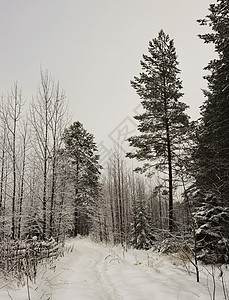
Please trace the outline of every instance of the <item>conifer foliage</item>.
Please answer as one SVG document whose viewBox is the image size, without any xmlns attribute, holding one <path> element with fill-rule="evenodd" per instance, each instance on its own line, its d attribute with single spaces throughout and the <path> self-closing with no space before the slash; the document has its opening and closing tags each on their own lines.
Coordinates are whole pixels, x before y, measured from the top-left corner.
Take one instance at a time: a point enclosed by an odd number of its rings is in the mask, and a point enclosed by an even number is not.
<svg viewBox="0 0 229 300">
<path fill-rule="evenodd" d="M 211 60 L 205 70 L 209 71 L 209 75 L 204 77 L 208 82 L 208 90 L 204 92 L 207 99 L 204 103 L 201 111 L 202 115 L 198 138 L 197 150 L 195 154 L 196 170 L 196 185 L 199 192 L 199 198 L 197 210 L 194 215 L 197 223 L 197 236 L 198 248 L 202 260 L 217 263 L 228 263 L 229 252 L 228 243 L 229 238 L 228 234 L 229 228 L 229 74 L 229 2 L 226 0 L 219 0 L 214 4 L 210 5 L 209 9 L 210 13 L 205 19 L 197 20 L 202 25 L 208 25 L 213 29 L 211 33 L 200 35 L 200 38 L 206 43 L 213 43 L 215 47 L 215 51 L 219 56 L 215 59 Z"/>
<path fill-rule="evenodd" d="M 149 214 L 147 212 L 148 209 L 144 200 L 142 199 L 138 199 L 134 205 L 133 212 L 133 219 L 131 235 L 132 235 L 132 245 L 137 249 L 143 249 L 147 250 L 151 248 L 153 240 L 152 231 L 150 224 Z"/>
<path fill-rule="evenodd" d="M 215 47 L 218 57 L 210 62 L 206 68 L 210 73 L 206 78 L 208 82 L 208 90 L 204 92 L 207 98 L 202 108 L 202 121 L 199 133 L 198 150 L 196 155 L 199 168 L 197 175 L 197 187 L 204 193 L 212 193 L 223 199 L 225 203 L 229 204 L 229 128 L 229 40 L 229 2 L 226 0 L 218 0 L 216 4 L 209 5 L 210 14 L 204 19 L 197 21 L 202 25 L 209 25 L 213 32 L 199 36 L 206 43 L 213 43 Z"/>
<path fill-rule="evenodd" d="M 140 161 L 147 161 L 140 170 L 144 172 L 150 172 L 151 167 L 155 167 L 160 171 L 166 172 L 168 180 L 169 198 L 169 229 L 173 230 L 173 206 L 174 174 L 179 152 L 185 141 L 185 136 L 187 132 L 189 123 L 189 118 L 185 112 L 187 105 L 178 100 L 183 95 L 181 91 L 182 87 L 182 83 L 178 76 L 180 72 L 173 40 L 161 30 L 158 37 L 149 42 L 149 55 L 143 55 L 143 59 L 141 62 L 143 72 L 130 83 L 140 97 L 144 112 L 134 117 L 140 122 L 138 128 L 140 134 L 129 139 L 130 145 L 138 149 L 134 152 L 127 155 L 131 158 L 136 158 Z"/>
<path fill-rule="evenodd" d="M 196 231 L 197 247 L 198 255 L 200 259 L 207 263 L 229 263 L 229 230 L 228 232 L 229 224 L 229 208 L 223 206 L 221 201 L 214 196 L 208 196 L 197 208 L 195 214 L 195 220 L 197 224 L 198 230 Z"/>
<path fill-rule="evenodd" d="M 93 135 L 86 131 L 81 123 L 77 121 L 73 123 L 70 127 L 65 130 L 63 137 L 65 147 L 63 153 L 64 157 L 67 159 L 69 170 L 68 176 L 71 179 L 74 186 L 75 193 L 74 218 L 74 237 L 78 234 L 88 234 L 89 232 L 90 222 L 94 205 L 95 198 L 98 192 L 99 186 L 98 181 L 101 167 L 98 162 L 99 157 L 96 153 L 97 149 Z"/>
</svg>

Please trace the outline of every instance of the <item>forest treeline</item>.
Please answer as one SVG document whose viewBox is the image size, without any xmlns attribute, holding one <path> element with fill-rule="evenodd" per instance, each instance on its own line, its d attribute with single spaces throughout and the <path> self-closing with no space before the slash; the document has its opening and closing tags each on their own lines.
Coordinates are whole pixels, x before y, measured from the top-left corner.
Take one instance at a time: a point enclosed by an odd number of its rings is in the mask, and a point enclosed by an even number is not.
<svg viewBox="0 0 229 300">
<path fill-rule="evenodd" d="M 93 140 L 93 136 L 86 131 L 78 120 L 68 127 L 68 118 L 64 92 L 47 71 L 41 71 L 40 84 L 29 108 L 25 114 L 23 98 L 21 91 L 16 83 L 7 97 L 2 97 L 1 106 L 1 179 L 0 194 L 1 222 L 1 239 L 7 238 L 14 239 L 29 239 L 35 236 L 44 240 L 54 236 L 57 240 L 66 233 L 77 235 L 83 219 L 87 214 L 87 205 L 79 216 L 79 202 L 87 202 L 94 201 L 98 181 L 99 172 L 98 155 L 94 154 L 96 146 Z M 88 227 L 84 226 L 83 233 L 88 233 Z"/>
<path fill-rule="evenodd" d="M 40 240 L 46 240 L 52 237 L 58 241 L 63 240 L 65 236 L 92 235 L 101 241 L 117 243 L 142 249 L 157 248 L 186 245 L 206 263 L 229 263 L 229 257 L 229 96 L 229 5 L 227 0 L 220 0 L 210 6 L 209 15 L 198 21 L 201 25 L 210 26 L 212 32 L 199 36 L 206 43 L 214 43 L 217 58 L 211 60 L 206 68 L 208 87 L 204 92 L 205 100 L 201 108 L 201 119 L 192 122 L 187 113 L 188 106 L 183 102 L 182 84 L 174 41 L 163 30 L 149 42 L 148 53 L 143 55 L 141 62 L 142 72 L 131 81 L 131 85 L 139 96 L 144 112 L 134 117 L 138 122 L 138 134 L 128 139 L 131 149 L 124 158 L 117 147 L 106 165 L 102 170 L 94 137 L 79 121 L 71 123 L 68 116 L 65 94 L 60 86 L 47 71 L 41 71 L 40 83 L 27 110 L 19 84 L 15 83 L 8 95 L 2 96 L 0 111 L 0 239 L 1 244 L 8 240 L 29 240 L 35 236 Z M 135 171 L 128 166 L 128 159 L 136 159 L 139 163 Z"/>
</svg>

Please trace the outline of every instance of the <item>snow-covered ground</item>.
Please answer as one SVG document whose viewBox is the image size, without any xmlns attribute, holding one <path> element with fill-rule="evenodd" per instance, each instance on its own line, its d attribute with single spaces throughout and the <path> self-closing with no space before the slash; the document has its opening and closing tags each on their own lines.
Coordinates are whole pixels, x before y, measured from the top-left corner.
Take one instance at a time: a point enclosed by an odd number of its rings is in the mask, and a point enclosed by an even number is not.
<svg viewBox="0 0 229 300">
<path fill-rule="evenodd" d="M 201 300 L 210 299 L 213 292 L 213 279 L 211 275 L 211 268 L 209 268 L 209 273 L 204 267 L 200 267 L 201 271 L 200 278 L 201 282 L 197 284 L 193 268 L 189 264 L 183 265 L 182 261 L 176 258 L 147 251 L 143 251 L 131 249 L 126 252 L 120 247 L 106 246 L 102 244 L 94 243 L 88 239 L 82 239 L 78 238 L 67 241 L 67 246 L 74 246 L 73 251 L 58 259 L 52 269 L 40 269 L 36 284 L 29 284 L 30 295 L 32 300 L 88 300 L 117 300 L 121 299 L 128 300 L 168 300 L 178 299 L 182 300 L 201 299 Z M 14 286 L 9 282 L 5 284 L 2 279 L 0 291 L 0 300 L 24 300 L 28 299 L 28 292 L 27 287 L 18 287 Z M 218 270 L 215 270 L 216 292 L 216 299 L 225 299 L 223 295 L 223 290 Z M 228 273 L 225 282 L 229 282 Z"/>
</svg>

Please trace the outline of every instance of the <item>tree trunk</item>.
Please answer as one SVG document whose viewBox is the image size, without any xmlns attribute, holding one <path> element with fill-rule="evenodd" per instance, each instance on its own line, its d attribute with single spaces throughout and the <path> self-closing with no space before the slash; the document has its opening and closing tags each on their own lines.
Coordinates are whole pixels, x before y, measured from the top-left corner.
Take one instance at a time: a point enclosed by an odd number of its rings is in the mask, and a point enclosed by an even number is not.
<svg viewBox="0 0 229 300">
<path fill-rule="evenodd" d="M 15 209 L 16 203 L 16 187 L 17 183 L 16 176 L 17 178 L 16 171 L 16 140 L 17 122 L 19 118 L 21 106 L 21 97 L 18 90 L 17 84 L 15 83 L 14 89 L 11 96 L 13 99 L 12 111 L 13 113 L 12 120 L 13 118 L 13 127 L 14 128 L 10 129 L 12 136 L 12 160 L 13 178 L 13 182 L 12 203 L 12 219 L 11 232 L 11 236 L 13 240 L 16 238 L 16 226 L 15 222 L 16 208 Z"/>
<path fill-rule="evenodd" d="M 23 158 L 22 167 L 21 184 L 20 191 L 19 208 L 19 212 L 18 229 L 18 239 L 22 238 L 21 237 L 21 230 L 22 212 L 22 208 L 24 193 L 24 183 L 25 171 L 25 167 L 26 149 L 26 132 L 24 138 L 23 144 L 24 142 L 23 149 Z"/>
<path fill-rule="evenodd" d="M 76 186 L 75 191 L 75 201 L 74 216 L 74 237 L 76 237 L 78 233 L 78 206 L 77 208 L 78 204 L 78 200 L 77 202 L 78 198 L 77 200 L 78 196 L 78 189 Z"/>
<path fill-rule="evenodd" d="M 169 133 L 169 127 L 167 123 L 166 128 L 167 146 L 168 169 L 169 173 L 169 231 L 172 232 L 173 230 L 174 225 L 173 222 L 173 183 L 172 168 L 172 164 L 171 149 L 171 145 Z"/>
<path fill-rule="evenodd" d="M 50 238 L 53 234 L 53 223 L 54 215 L 53 217 L 54 211 L 54 199 L 55 195 L 56 179 L 56 155 L 55 150 L 56 152 L 55 145 L 56 147 L 55 140 L 54 138 L 54 152 L 53 157 L 52 174 L 52 186 L 51 190 L 50 205 L 50 219 L 49 225 L 50 229 L 49 230 L 50 234 Z"/>
<path fill-rule="evenodd" d="M 77 154 L 76 171 L 76 175 L 75 198 L 74 216 L 74 236 L 76 237 L 79 232 L 79 219 L 78 204 L 79 188 L 78 189 L 79 179 L 79 154 L 78 154 Z M 78 149 L 77 148 L 77 153 L 78 153 Z"/>
<path fill-rule="evenodd" d="M 47 109 L 47 105 L 46 103 L 45 121 L 45 128 L 44 153 L 44 160 L 43 169 L 44 167 L 43 174 L 43 199 L 42 201 L 43 205 L 42 209 L 43 213 L 43 239 L 47 238 L 46 237 L 47 223 L 47 217 L 46 213 L 47 209 L 47 169 L 48 151 L 48 122 Z"/>
<path fill-rule="evenodd" d="M 3 191 L 4 179 L 4 175 L 5 159 L 5 131 L 4 129 L 3 144 L 2 149 L 2 153 L 1 162 L 2 160 L 1 169 L 1 177 L 0 181 L 1 179 L 0 186 L 0 214 L 2 213 L 3 199 Z"/>
</svg>

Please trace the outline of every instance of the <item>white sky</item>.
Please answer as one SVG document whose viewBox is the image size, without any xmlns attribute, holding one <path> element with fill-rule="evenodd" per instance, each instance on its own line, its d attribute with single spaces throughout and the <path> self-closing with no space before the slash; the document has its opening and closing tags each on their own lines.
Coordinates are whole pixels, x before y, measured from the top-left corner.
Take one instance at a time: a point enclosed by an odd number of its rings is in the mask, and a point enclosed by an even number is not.
<svg viewBox="0 0 229 300">
<path fill-rule="evenodd" d="M 213 48 L 198 38 L 197 34 L 207 31 L 196 23 L 196 19 L 204 17 L 208 12 L 208 6 L 215 0 L 85 0 L 0 0 L 0 36 L 1 40 L 0 71 L 0 93 L 6 93 L 17 79 L 22 88 L 24 97 L 30 101 L 31 95 L 35 93 L 38 85 L 40 68 L 47 69 L 60 83 L 65 90 L 69 104 L 69 109 L 72 116 L 72 121 L 78 120 L 83 123 L 87 130 L 94 134 L 98 143 L 103 141 L 107 144 L 110 140 L 109 135 L 127 116 L 132 117 L 134 108 L 138 105 L 139 99 L 129 81 L 139 74 L 140 68 L 139 62 L 143 53 L 147 53 L 147 49 L 149 40 L 156 37 L 161 28 L 174 39 L 180 65 L 185 95 L 182 101 L 186 102 L 190 107 L 190 115 L 195 119 L 199 117 L 199 107 L 203 101 L 201 89 L 207 86 L 202 78 L 204 73 L 202 70 L 214 55 Z"/>
</svg>

